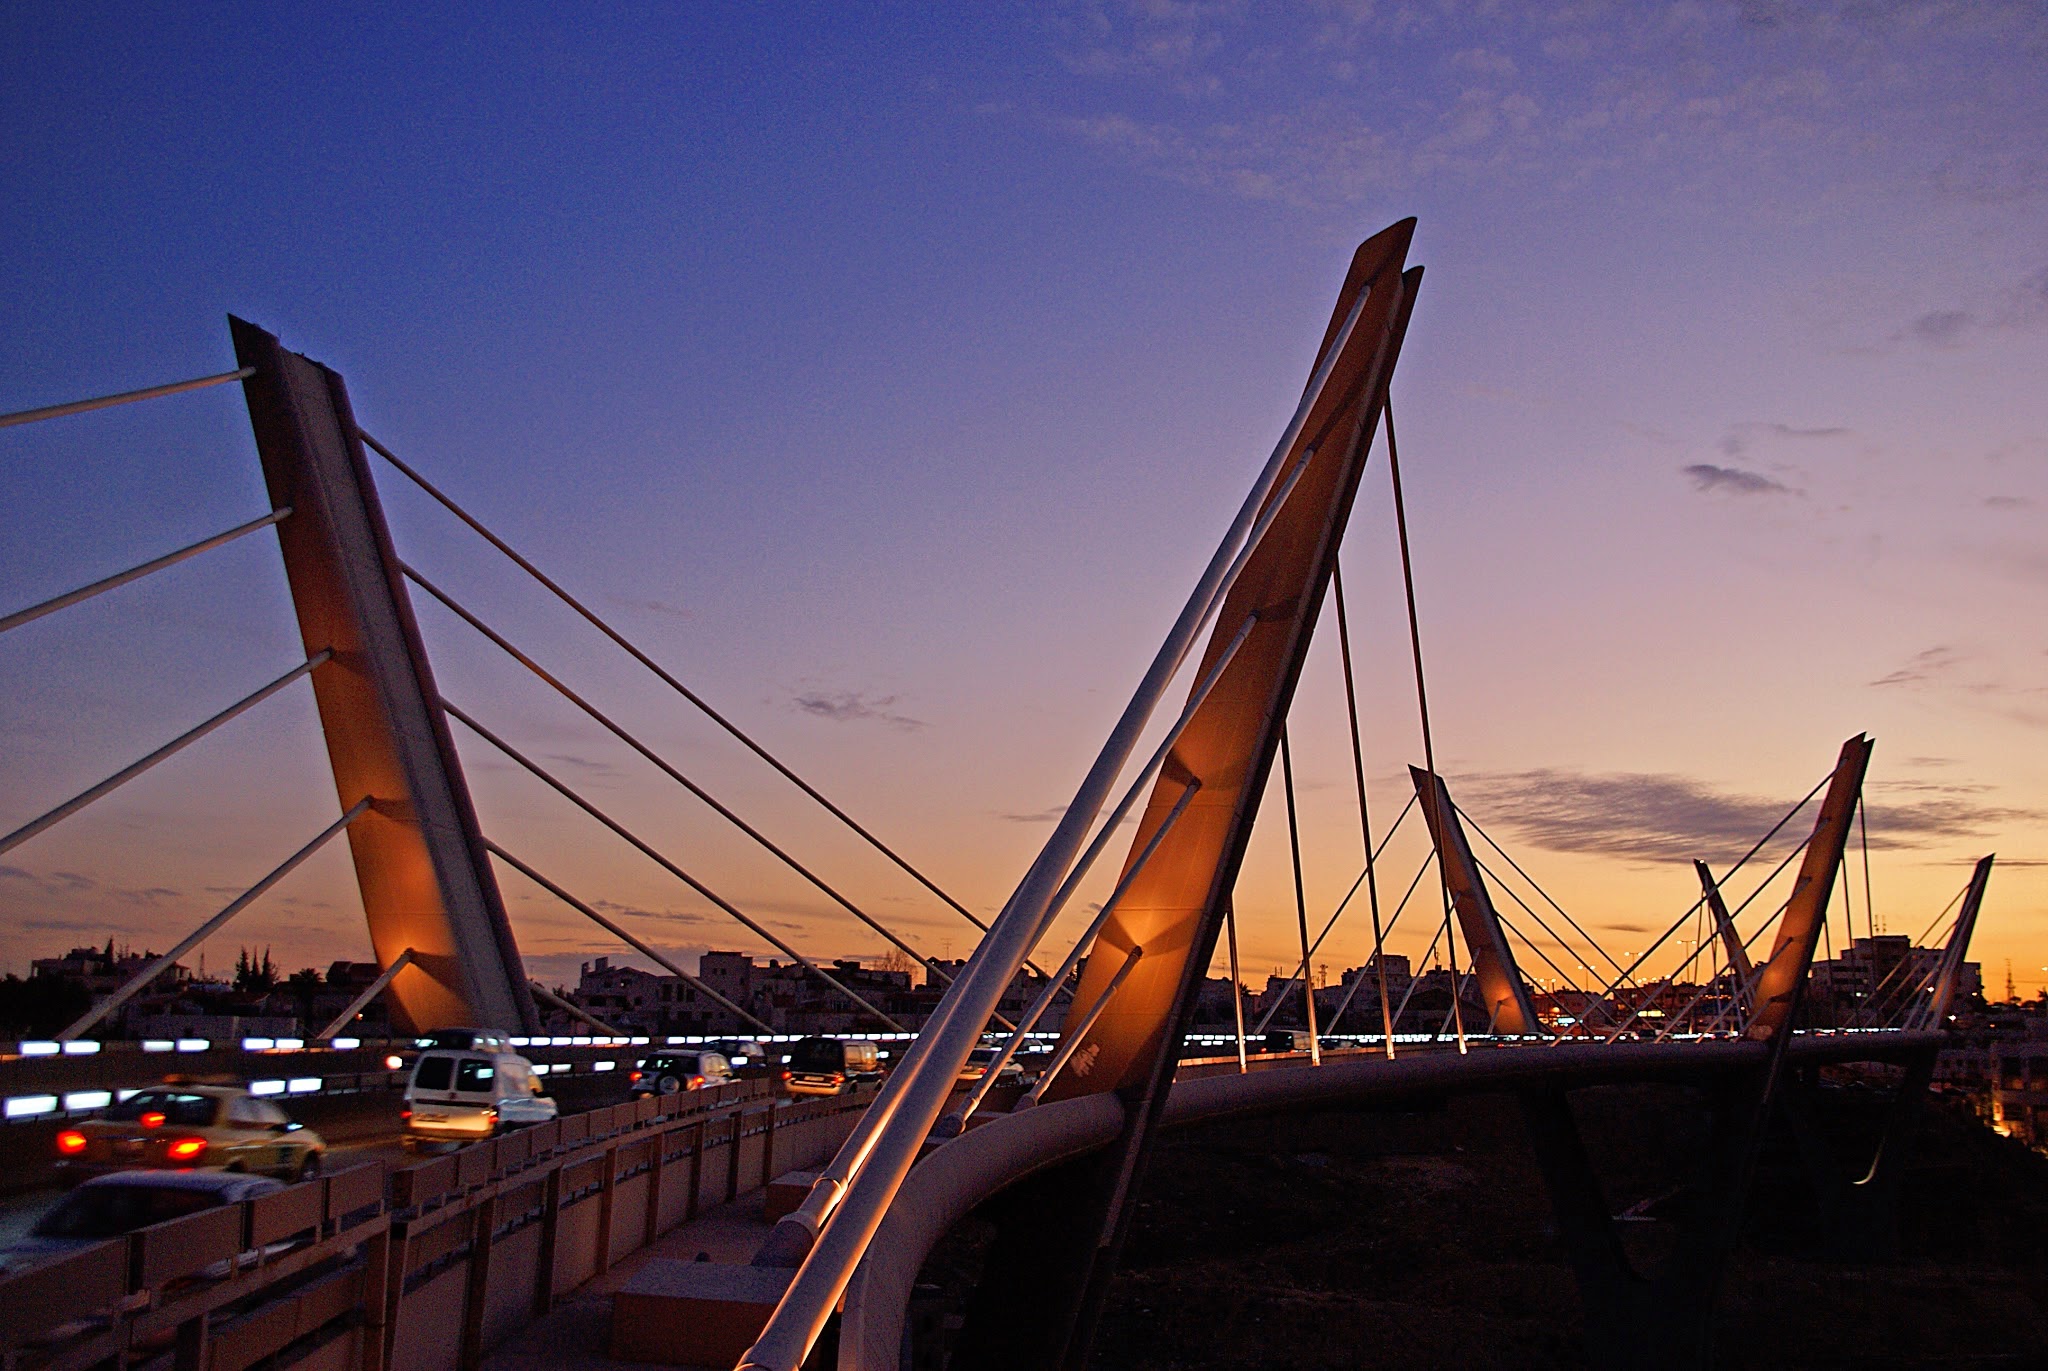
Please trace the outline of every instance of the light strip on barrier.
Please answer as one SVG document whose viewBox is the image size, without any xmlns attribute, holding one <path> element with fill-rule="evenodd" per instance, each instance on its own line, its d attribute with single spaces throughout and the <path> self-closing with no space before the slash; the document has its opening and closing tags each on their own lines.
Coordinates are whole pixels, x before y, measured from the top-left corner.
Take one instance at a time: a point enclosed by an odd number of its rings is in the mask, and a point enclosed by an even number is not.
<svg viewBox="0 0 2048 1371">
<path fill-rule="evenodd" d="M 322 1078 L 291 1078 L 287 1084 L 287 1092 L 292 1094 L 315 1093 L 321 1090 L 323 1085 Z"/>
<path fill-rule="evenodd" d="M 91 1090 L 66 1093 L 64 1097 L 64 1107 L 66 1111 L 75 1111 L 102 1108 L 112 1103 L 113 1097 L 111 1091 L 101 1090 Z"/>
<path fill-rule="evenodd" d="M 61 1044 L 55 1041 L 21 1041 L 18 1045 L 19 1054 L 26 1057 L 57 1055 L 61 1050 Z"/>
<path fill-rule="evenodd" d="M 55 1111 L 59 1103 L 56 1095 L 32 1095 L 6 1098 L 4 1105 L 4 1117 L 11 1119 L 35 1116 Z"/>
<path fill-rule="evenodd" d="M 284 1093 L 287 1082 L 281 1080 L 263 1080 L 250 1082 L 248 1089 L 251 1094 L 259 1096 L 272 1095 Z"/>
<path fill-rule="evenodd" d="M 74 1040 L 62 1043 L 63 1054 L 76 1056 L 97 1054 L 101 1050 L 102 1044 L 95 1040 Z"/>
<path fill-rule="evenodd" d="M 176 1047 L 175 1041 L 171 1040 L 152 1039 L 142 1041 L 141 1050 L 146 1053 L 160 1053 L 173 1051 Z"/>
<path fill-rule="evenodd" d="M 176 1043 L 176 1050 L 181 1053 L 196 1052 L 202 1052 L 210 1050 L 211 1044 L 209 1040 L 200 1038 L 179 1038 Z"/>
</svg>

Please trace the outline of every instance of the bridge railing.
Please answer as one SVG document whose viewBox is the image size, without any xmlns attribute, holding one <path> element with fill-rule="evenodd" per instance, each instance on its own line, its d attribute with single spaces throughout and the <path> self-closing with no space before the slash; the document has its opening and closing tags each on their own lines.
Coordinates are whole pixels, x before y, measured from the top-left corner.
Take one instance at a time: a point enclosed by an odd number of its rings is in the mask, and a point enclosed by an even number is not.
<svg viewBox="0 0 2048 1371">
<path fill-rule="evenodd" d="M 274 1371 L 461 1371 L 578 1286 L 701 1212 L 761 1188 L 782 1170 L 815 1165 L 831 1154 L 873 1092 L 778 1105 L 769 1083 L 750 1081 L 595 1110 L 506 1135 L 388 1174 L 379 1164 L 357 1167 L 234 1205 L 173 1219 L 0 1280 L 0 1362 L 55 1371 L 143 1359 L 169 1350 L 179 1371 L 243 1371 L 260 1363 Z"/>
</svg>

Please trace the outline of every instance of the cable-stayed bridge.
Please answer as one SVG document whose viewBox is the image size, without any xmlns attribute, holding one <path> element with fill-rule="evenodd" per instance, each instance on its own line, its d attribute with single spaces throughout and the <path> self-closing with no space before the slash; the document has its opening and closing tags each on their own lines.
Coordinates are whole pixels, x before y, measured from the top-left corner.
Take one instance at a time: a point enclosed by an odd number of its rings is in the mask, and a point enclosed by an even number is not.
<svg viewBox="0 0 2048 1371">
<path fill-rule="evenodd" d="M 381 974 L 343 1014 L 250 1069 L 314 1084 L 376 1075 L 347 1028 L 377 995 L 408 1032 L 483 1026 L 613 1059 L 643 1043 L 529 979 L 500 880 L 528 882 L 760 1032 L 773 1027 L 683 967 L 593 890 L 574 889 L 495 829 L 465 780 L 464 757 L 496 757 L 529 777 L 594 838 L 618 844 L 796 967 L 873 1032 L 907 1036 L 909 1026 L 702 874 L 698 859 L 617 816 L 476 703 L 448 698 L 437 683 L 417 605 L 490 646 L 851 922 L 946 986 L 878 1091 L 793 1114 L 757 1093 L 619 1106 L 503 1138 L 399 1174 L 388 1195 L 335 1175 L 195 1243 L 151 1230 L 77 1258 L 54 1305 L 9 1324 L 8 1346 L 55 1365 L 129 1359 L 167 1335 L 179 1366 L 469 1367 L 564 1290 L 697 1213 L 715 1148 L 727 1199 L 800 1158 L 815 1174 L 744 1262 L 689 1263 L 638 1294 L 654 1315 L 639 1358 L 760 1368 L 897 1366 L 918 1267 L 950 1226 L 996 1195 L 1011 1197 L 952 1353 L 960 1367 L 1083 1367 L 1159 1130 L 1202 1119 L 1487 1091 L 1519 1099 L 1582 1296 L 1593 1359 L 1619 1363 L 1653 1337 L 1678 1361 L 1710 1359 L 1713 1309 L 1766 1134 L 1784 1121 L 1809 1141 L 1811 1072 L 1828 1063 L 1892 1067 L 1889 1124 L 1853 1159 L 1813 1144 L 1812 1180 L 1828 1211 L 1859 1224 L 1888 1204 L 1912 1111 L 1927 1085 L 1990 878 L 1986 856 L 1904 956 L 1848 1010 L 1808 999 L 1809 970 L 1824 950 L 1857 942 L 1854 856 L 1861 850 L 1863 927 L 1875 941 L 1863 792 L 1873 744 L 1860 734 L 1727 870 L 1696 863 L 1699 895 L 1635 952 L 1611 953 L 1459 804 L 1437 764 L 1390 389 L 1424 273 L 1406 263 L 1413 221 L 1402 221 L 1356 250 L 1300 402 L 1069 805 L 999 913 L 984 920 L 422 473 L 424 456 L 396 451 L 357 420 L 341 377 L 250 322 L 230 322 L 237 367 L 214 376 L 1 416 L 5 427 L 239 383 L 271 507 L 217 534 L 7 615 L 1 635 L 268 528 L 277 539 L 305 656 L 284 673 L 0 836 L 0 856 L 25 845 L 283 691 L 311 689 L 335 786 L 335 818 L 49 1043 L 18 1045 L 7 1108 L 23 1119 L 92 1109 L 116 1052 L 93 1037 L 108 1017 L 325 847 L 344 835 Z M 396 546 L 377 491 L 381 471 L 417 487 L 642 673 L 649 688 L 686 704 L 896 869 L 978 942 L 958 975 L 575 685 L 576 663 L 546 662 Z M 1714 1120 L 1686 1236 L 1659 1270 L 1638 1270 L 1624 1254 L 1570 1106 L 1572 1089 L 1650 1079 L 1698 1087 Z M 1371 453 L 1381 447 L 1393 498 L 1422 754 L 1391 824 L 1376 825 L 1339 555 Z M 1289 717 L 1318 627 L 1338 642 L 1359 856 L 1356 881 L 1330 911 L 1309 909 Z M 1256 1019 L 1242 997 L 1236 888 L 1260 818 L 1286 832 L 1298 963 Z M 1372 959 L 1323 1019 L 1312 968 L 1340 919 L 1371 933 Z M 293 1236 L 297 1255 L 195 1294 L 196 1255 L 263 1247 L 262 1234 Z M 1221 944 L 1228 957 L 1231 1027 L 1195 1049 L 1196 1007 Z M 999 1087 L 1022 1045 L 1058 1024 L 1052 1052 L 1022 1095 Z M 1398 981 L 1389 940 L 1421 930 L 1438 973 Z M 1258 1052 L 1276 1015 L 1299 1008 L 1299 1050 Z M 568 1042 L 542 1033 L 542 1005 L 583 1017 L 591 1031 Z M 216 1337 L 274 1306 L 291 1336 Z M 1403 831 L 1428 839 L 1413 871 L 1385 858 Z M 1021 1015 L 1002 1010 L 1021 973 L 1041 987 Z M 30 1272 L 0 1302 L 59 1288 Z M 976 1049 L 995 1053 L 976 1080 L 961 1070 Z M 1092 912 L 1081 895 L 1122 864 Z"/>
</svg>

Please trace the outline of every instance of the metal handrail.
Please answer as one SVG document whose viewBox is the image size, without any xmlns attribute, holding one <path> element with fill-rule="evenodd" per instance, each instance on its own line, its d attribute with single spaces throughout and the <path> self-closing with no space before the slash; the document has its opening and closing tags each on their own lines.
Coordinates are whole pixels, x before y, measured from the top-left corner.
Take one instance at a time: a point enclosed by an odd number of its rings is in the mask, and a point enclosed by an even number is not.
<svg viewBox="0 0 2048 1371">
<path fill-rule="evenodd" d="M 1003 1068 L 1009 1063 L 1050 1006 L 1054 990 L 1090 952 L 1097 935 L 1120 904 L 1124 895 L 1178 822 L 1201 789 L 1199 780 L 1191 780 L 1082 934 L 1078 937 L 1054 973 L 998 1050 L 984 1077 L 976 1082 L 960 1106 L 940 1123 L 938 1131 L 941 1135 L 962 1130 L 985 1099 Z"/>
</svg>

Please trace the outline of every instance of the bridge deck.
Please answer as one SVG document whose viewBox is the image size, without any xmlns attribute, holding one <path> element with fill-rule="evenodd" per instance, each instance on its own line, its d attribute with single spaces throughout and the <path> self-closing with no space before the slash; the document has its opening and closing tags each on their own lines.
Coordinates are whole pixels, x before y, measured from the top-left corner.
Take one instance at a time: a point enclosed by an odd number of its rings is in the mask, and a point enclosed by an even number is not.
<svg viewBox="0 0 2048 1371">
<path fill-rule="evenodd" d="M 551 1312 L 488 1353 L 489 1371 L 600 1371 L 645 1364 L 617 1360 L 608 1353 L 614 1295 L 654 1261 L 692 1262 L 702 1253 L 712 1262 L 745 1267 L 768 1236 L 771 1226 L 762 1220 L 765 1190 L 755 1189 L 724 1205 L 710 1209 L 657 1241 L 620 1260 L 609 1270 L 562 1298 Z"/>
</svg>

